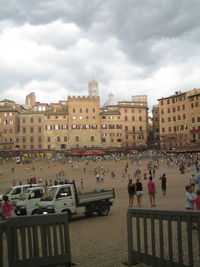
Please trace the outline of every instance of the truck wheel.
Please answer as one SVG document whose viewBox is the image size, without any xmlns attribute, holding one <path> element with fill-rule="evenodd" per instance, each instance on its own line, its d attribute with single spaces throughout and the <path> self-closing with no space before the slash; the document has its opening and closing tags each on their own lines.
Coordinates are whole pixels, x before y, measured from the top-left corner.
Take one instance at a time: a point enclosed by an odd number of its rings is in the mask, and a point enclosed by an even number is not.
<svg viewBox="0 0 200 267">
<path fill-rule="evenodd" d="M 108 205 L 104 204 L 100 205 L 100 206 L 97 212 L 99 214 L 97 215 L 103 216 L 107 216 L 110 210 L 110 207 Z"/>
<path fill-rule="evenodd" d="M 88 216 L 92 216 L 94 211 L 93 207 L 91 206 L 87 206 L 86 209 L 85 215 Z"/>
</svg>

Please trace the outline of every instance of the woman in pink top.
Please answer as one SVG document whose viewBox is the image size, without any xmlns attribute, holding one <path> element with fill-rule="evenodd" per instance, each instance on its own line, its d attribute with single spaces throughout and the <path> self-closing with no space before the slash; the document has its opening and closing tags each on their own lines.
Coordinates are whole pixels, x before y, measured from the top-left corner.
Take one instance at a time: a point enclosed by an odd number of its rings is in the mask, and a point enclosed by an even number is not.
<svg viewBox="0 0 200 267">
<path fill-rule="evenodd" d="M 155 195 L 156 191 L 155 184 L 152 180 L 152 176 L 149 177 L 149 182 L 147 184 L 148 190 L 150 201 L 151 207 L 155 207 L 156 206 L 155 203 Z"/>
<path fill-rule="evenodd" d="M 9 199 L 7 195 L 6 194 L 3 198 L 3 200 L 4 200 L 1 204 L 2 218 L 5 219 L 6 217 L 10 217 L 12 212 L 12 203 L 13 202 L 9 201 Z"/>
</svg>

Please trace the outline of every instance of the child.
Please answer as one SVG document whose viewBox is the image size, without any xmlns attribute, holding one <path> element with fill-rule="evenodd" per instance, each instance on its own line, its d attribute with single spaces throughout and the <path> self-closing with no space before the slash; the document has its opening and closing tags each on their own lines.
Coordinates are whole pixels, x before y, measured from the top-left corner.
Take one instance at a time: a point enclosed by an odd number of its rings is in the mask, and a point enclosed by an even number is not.
<svg viewBox="0 0 200 267">
<path fill-rule="evenodd" d="M 196 210 L 200 210 L 200 190 L 197 190 L 196 194 L 197 194 L 196 198 L 193 199 L 193 201 L 196 205 Z"/>
<path fill-rule="evenodd" d="M 194 195 L 193 189 L 191 185 L 187 185 L 185 188 L 186 192 L 185 197 L 185 208 L 188 210 L 194 210 L 194 204 L 193 200 L 195 197 L 195 193 Z"/>
</svg>

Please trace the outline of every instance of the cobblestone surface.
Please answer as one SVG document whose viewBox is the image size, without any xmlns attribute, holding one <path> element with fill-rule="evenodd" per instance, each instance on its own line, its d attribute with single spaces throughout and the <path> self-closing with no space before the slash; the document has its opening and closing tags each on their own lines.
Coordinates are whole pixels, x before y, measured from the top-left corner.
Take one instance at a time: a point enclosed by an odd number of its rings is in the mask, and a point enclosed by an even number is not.
<svg viewBox="0 0 200 267">
<path fill-rule="evenodd" d="M 117 163 L 113 161 L 95 162 L 90 162 L 84 174 L 83 170 L 85 162 L 76 162 L 76 166 L 73 170 L 70 165 L 52 166 L 50 169 L 48 164 L 44 164 L 42 172 L 40 169 L 41 163 L 34 163 L 35 169 L 34 174 L 38 177 L 42 177 L 44 181 L 48 176 L 48 179 L 55 177 L 56 172 L 62 168 L 65 170 L 66 175 L 70 180 L 74 179 L 79 187 L 81 178 L 84 178 L 84 191 L 88 191 L 93 189 L 110 188 L 115 188 L 116 192 L 116 199 L 115 199 L 109 215 L 104 217 L 95 215 L 89 219 L 83 215 L 76 216 L 70 224 L 70 237 L 71 243 L 72 261 L 79 267 L 122 267 L 124 262 L 127 262 L 127 229 L 126 214 L 128 205 L 127 184 L 127 178 L 122 181 L 121 174 L 127 160 Z M 157 189 L 156 200 L 157 207 L 162 209 L 184 209 L 184 197 L 185 193 L 184 188 L 188 183 L 192 173 L 196 173 L 192 170 L 182 176 L 179 172 L 178 167 L 173 166 L 168 169 L 164 162 L 160 162 L 160 168 L 156 174 L 155 181 Z M 1 166 L 2 173 L 1 178 L 1 186 L 0 190 L 2 194 L 9 186 L 13 178 L 16 177 L 17 181 L 21 180 L 26 183 L 26 178 L 32 174 L 27 168 L 15 165 L 15 174 L 11 173 L 12 164 L 9 165 Z M 114 170 L 116 175 L 115 179 L 111 178 L 109 172 L 105 174 L 104 178 L 105 182 L 101 184 L 96 184 L 95 176 L 90 169 L 96 166 L 102 166 L 106 169 Z M 159 176 L 165 172 L 167 175 L 167 195 L 162 197 L 160 186 Z M 149 200 L 146 185 L 146 181 L 142 180 L 144 188 L 144 193 L 142 206 L 149 209 Z M 128 172 L 132 175 L 137 166 L 135 162 L 133 166 L 129 160 L 129 168 Z M 143 172 L 146 168 L 148 161 L 144 160 L 139 167 Z M 134 206 L 137 206 L 135 201 Z"/>
</svg>

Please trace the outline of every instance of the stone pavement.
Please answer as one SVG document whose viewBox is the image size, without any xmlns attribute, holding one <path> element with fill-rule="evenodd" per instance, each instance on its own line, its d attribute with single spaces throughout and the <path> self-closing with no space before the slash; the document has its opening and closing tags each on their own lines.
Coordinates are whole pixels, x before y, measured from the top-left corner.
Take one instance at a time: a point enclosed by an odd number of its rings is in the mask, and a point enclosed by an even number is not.
<svg viewBox="0 0 200 267">
<path fill-rule="evenodd" d="M 90 218 L 82 217 L 76 217 L 70 224 L 70 237 L 71 241 L 72 261 L 76 266 L 85 267 L 124 267 L 124 262 L 127 262 L 128 257 L 127 254 L 127 244 L 126 221 L 126 213 L 127 209 L 123 207 L 127 204 L 127 199 L 126 198 L 122 199 L 116 199 L 113 207 L 112 207 L 109 215 L 104 217 L 94 216 Z M 143 265 L 136 265 L 139 266 L 145 266 Z"/>
</svg>

